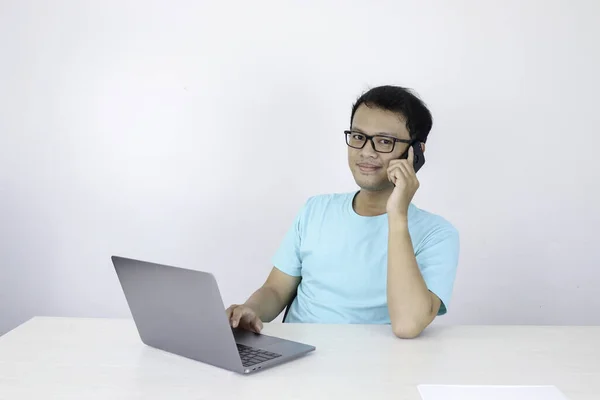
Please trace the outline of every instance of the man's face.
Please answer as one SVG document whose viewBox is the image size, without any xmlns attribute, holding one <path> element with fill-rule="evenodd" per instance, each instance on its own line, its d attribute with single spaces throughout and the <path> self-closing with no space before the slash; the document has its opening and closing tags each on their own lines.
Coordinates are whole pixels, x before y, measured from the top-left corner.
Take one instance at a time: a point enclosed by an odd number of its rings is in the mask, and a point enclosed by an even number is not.
<svg viewBox="0 0 600 400">
<path fill-rule="evenodd" d="M 408 143 L 395 142 L 393 151 L 389 153 L 375 152 L 371 140 L 367 141 L 361 150 L 348 146 L 348 162 L 355 181 L 360 188 L 367 191 L 380 191 L 393 187 L 387 176 L 387 168 L 390 161 L 399 158 L 408 148 Z M 360 133 L 372 136 L 381 135 L 399 139 L 410 140 L 410 136 L 403 117 L 395 113 L 377 108 L 370 108 L 361 103 L 354 115 L 351 130 L 356 140 L 361 138 Z M 392 141 L 384 138 L 379 142 L 382 147 L 388 146 Z M 374 137 L 374 141 L 379 140 Z"/>
</svg>

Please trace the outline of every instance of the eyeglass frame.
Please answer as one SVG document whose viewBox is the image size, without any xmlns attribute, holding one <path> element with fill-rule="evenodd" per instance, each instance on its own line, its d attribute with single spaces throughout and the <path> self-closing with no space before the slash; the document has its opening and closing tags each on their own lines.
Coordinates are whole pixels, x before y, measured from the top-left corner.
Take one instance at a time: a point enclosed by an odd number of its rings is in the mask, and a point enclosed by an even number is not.
<svg viewBox="0 0 600 400">
<path fill-rule="evenodd" d="M 371 144 L 374 151 L 385 154 L 391 153 L 394 151 L 396 142 L 404 143 L 409 145 L 408 148 L 417 140 L 411 139 L 400 139 L 392 136 L 379 134 L 377 135 L 368 135 L 362 132 L 355 131 L 349 130 L 345 130 L 344 133 L 346 140 L 346 144 L 350 147 L 356 149 L 361 149 L 365 146 L 368 141 L 371 141 Z M 388 151 L 380 151 L 375 148 L 374 140 L 372 140 L 376 137 L 382 137 L 388 139 L 393 140 L 392 150 Z M 361 147 L 351 146 L 348 142 L 348 136 L 353 133 L 357 133 L 366 137 L 366 139 Z"/>
</svg>

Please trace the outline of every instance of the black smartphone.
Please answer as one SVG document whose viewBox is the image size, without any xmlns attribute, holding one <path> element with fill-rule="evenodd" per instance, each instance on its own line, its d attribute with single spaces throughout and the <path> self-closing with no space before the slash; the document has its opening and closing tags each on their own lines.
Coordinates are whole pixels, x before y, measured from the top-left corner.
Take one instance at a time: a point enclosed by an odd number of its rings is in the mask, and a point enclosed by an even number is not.
<svg viewBox="0 0 600 400">
<path fill-rule="evenodd" d="M 421 145 L 418 141 L 412 145 L 413 149 L 414 157 L 414 169 L 417 173 L 419 169 L 424 165 L 425 161 L 424 153 L 423 153 Z"/>
<path fill-rule="evenodd" d="M 413 149 L 414 156 L 414 160 L 413 167 L 415 171 L 415 173 L 424 165 L 425 161 L 424 153 L 423 152 L 421 146 L 419 142 L 416 142 L 411 145 Z M 408 158 L 408 150 L 399 158 L 404 159 Z"/>
</svg>

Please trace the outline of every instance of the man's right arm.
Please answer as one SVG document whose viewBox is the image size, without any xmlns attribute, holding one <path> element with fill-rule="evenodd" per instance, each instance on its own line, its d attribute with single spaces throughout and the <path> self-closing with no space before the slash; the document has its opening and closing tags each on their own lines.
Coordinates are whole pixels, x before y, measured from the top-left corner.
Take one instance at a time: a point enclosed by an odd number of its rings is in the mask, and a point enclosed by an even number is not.
<svg viewBox="0 0 600 400">
<path fill-rule="evenodd" d="M 239 327 L 257 332 L 262 329 L 262 321 L 269 322 L 276 318 L 293 298 L 301 279 L 302 278 L 289 275 L 276 268 L 273 268 L 264 284 L 256 291 L 252 294 L 244 304 L 240 305 L 232 305 L 227 310 L 227 315 L 232 327 Z"/>
<path fill-rule="evenodd" d="M 297 214 L 293 222 L 284 236 L 283 240 L 272 259 L 273 265 L 277 266 L 272 269 L 267 279 L 260 289 L 253 293 L 243 305 L 233 305 L 226 310 L 232 327 L 240 327 L 257 332 L 262 329 L 262 321 L 269 322 L 278 316 L 294 297 L 301 279 L 302 265 L 300 246 L 301 240 L 304 230 L 303 226 L 308 223 L 307 209 L 310 199 L 306 204 Z"/>
</svg>

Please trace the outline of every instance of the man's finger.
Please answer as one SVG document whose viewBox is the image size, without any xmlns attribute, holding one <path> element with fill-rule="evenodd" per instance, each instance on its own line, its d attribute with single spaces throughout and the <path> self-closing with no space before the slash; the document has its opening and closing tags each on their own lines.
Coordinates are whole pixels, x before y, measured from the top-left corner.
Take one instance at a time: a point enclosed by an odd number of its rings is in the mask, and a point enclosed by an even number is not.
<svg viewBox="0 0 600 400">
<path fill-rule="evenodd" d="M 231 305 L 230 307 L 226 309 L 226 314 L 228 319 L 231 319 L 233 311 L 233 309 L 238 305 Z"/>
<path fill-rule="evenodd" d="M 392 161 L 391 159 L 388 165 L 388 170 L 392 168 L 402 161 L 401 159 L 393 159 Z"/>
<path fill-rule="evenodd" d="M 258 319 L 256 315 L 252 312 L 246 310 L 243 314 L 239 322 L 238 326 L 243 329 L 256 332 L 258 333 L 257 327 L 257 321 Z"/>
<path fill-rule="evenodd" d="M 256 333 L 260 333 L 263 327 L 263 325 L 262 321 L 258 318 L 256 318 L 254 324 L 254 326 Z"/>
<path fill-rule="evenodd" d="M 231 319 L 231 324 L 234 328 L 238 327 L 240 320 L 243 316 L 243 311 L 242 307 L 236 307 L 233 311 Z"/>
<path fill-rule="evenodd" d="M 393 160 L 388 164 L 387 171 L 389 173 L 394 169 L 398 167 L 399 163 L 401 163 L 402 160 Z"/>
<path fill-rule="evenodd" d="M 409 149 L 408 153 L 408 157 L 407 158 L 411 166 L 414 165 L 414 151 L 413 146 L 410 146 Z"/>
<path fill-rule="evenodd" d="M 257 326 L 256 318 L 252 319 L 243 319 L 242 322 L 241 326 L 245 329 L 256 333 L 259 333 L 258 324 Z"/>
<path fill-rule="evenodd" d="M 412 177 L 410 176 L 414 174 L 414 169 L 411 168 L 409 163 L 401 163 L 398 168 L 400 170 L 401 170 L 403 175 L 407 178 Z"/>
<path fill-rule="evenodd" d="M 396 183 L 396 177 L 395 172 L 396 168 L 388 168 L 387 174 L 388 176 L 388 180 L 395 185 Z"/>
<path fill-rule="evenodd" d="M 404 166 L 404 163 L 399 163 L 394 166 L 394 167 L 389 169 L 388 174 L 389 180 L 396 185 L 398 180 L 407 180 L 404 178 L 408 177 L 408 173 L 406 171 L 406 166 Z"/>
</svg>

